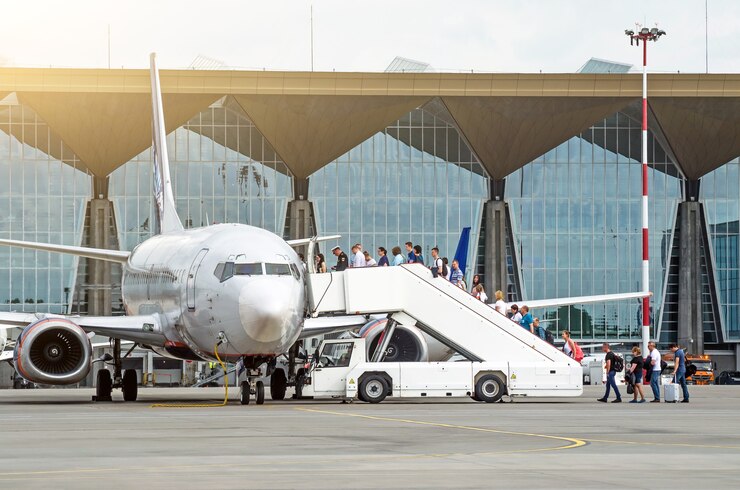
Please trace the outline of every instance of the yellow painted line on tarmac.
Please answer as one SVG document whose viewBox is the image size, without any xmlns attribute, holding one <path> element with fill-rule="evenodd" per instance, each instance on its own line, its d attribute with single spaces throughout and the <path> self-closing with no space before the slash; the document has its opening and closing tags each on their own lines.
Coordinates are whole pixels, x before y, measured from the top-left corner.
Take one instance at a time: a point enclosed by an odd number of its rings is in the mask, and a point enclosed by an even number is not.
<svg viewBox="0 0 740 490">
<path fill-rule="evenodd" d="M 416 425 L 478 432 L 529 437 L 563 441 L 569 444 L 559 446 L 544 448 L 507 451 L 507 454 L 526 452 L 537 452 L 561 450 L 572 449 L 588 445 L 585 440 L 575 438 L 542 434 L 510 431 L 472 426 L 449 424 L 408 419 L 375 416 L 324 410 L 304 408 L 295 408 L 297 410 L 316 413 L 358 418 L 389 422 L 395 422 Z"/>
<path fill-rule="evenodd" d="M 672 443 L 650 442 L 631 441 L 619 440 L 595 439 L 588 438 L 583 441 L 591 442 L 613 444 L 635 445 L 654 446 L 682 447 L 693 448 L 731 449 L 740 450 L 740 446 L 716 445 L 697 444 L 689 443 Z"/>
</svg>

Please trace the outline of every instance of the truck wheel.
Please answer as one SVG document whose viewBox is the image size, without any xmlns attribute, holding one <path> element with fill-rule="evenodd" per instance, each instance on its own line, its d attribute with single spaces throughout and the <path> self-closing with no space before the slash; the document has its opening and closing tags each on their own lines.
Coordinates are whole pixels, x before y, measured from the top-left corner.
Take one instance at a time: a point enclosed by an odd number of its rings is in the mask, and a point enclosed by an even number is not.
<svg viewBox="0 0 740 490">
<path fill-rule="evenodd" d="M 475 389 L 475 395 L 476 399 L 489 403 L 493 403 L 499 401 L 504 394 L 504 387 L 502 382 L 497 376 L 489 374 L 481 377 L 476 384 Z"/>
<path fill-rule="evenodd" d="M 378 375 L 371 375 L 362 380 L 360 387 L 360 393 L 363 400 L 372 403 L 378 403 L 382 401 L 387 397 L 388 387 L 386 380 L 382 377 Z"/>
<path fill-rule="evenodd" d="M 282 369 L 277 369 L 271 374 L 270 387 L 270 394 L 272 400 L 284 400 L 286 392 L 287 382 L 286 378 L 285 373 Z"/>
</svg>

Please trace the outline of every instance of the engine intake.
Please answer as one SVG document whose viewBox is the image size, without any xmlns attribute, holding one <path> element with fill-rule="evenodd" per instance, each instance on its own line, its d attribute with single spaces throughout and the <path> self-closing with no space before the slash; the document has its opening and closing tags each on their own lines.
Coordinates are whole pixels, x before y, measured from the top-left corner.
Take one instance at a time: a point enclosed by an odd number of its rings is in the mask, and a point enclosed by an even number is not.
<svg viewBox="0 0 740 490">
<path fill-rule="evenodd" d="M 79 326 L 68 320 L 60 318 L 39 320 L 25 328 L 17 341 L 14 354 L 14 361 L 16 369 L 21 376 L 29 381 L 42 384 L 61 385 L 77 383 L 86 377 L 92 366 L 92 347 L 86 332 Z"/>
<path fill-rule="evenodd" d="M 429 351 L 428 344 L 421 331 L 414 326 L 398 324 L 395 329 L 387 348 L 384 362 L 425 362 L 429 360 Z M 366 338 L 367 358 L 371 359 L 381 339 L 381 335 L 387 323 L 387 319 L 381 319 L 368 322 L 359 332 L 362 337 Z"/>
</svg>

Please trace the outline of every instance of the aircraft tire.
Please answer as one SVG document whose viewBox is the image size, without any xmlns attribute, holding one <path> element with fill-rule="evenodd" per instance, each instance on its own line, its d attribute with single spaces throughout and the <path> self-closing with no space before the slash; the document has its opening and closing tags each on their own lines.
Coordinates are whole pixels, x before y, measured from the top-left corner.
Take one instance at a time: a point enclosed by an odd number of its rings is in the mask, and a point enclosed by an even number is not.
<svg viewBox="0 0 740 490">
<path fill-rule="evenodd" d="M 134 402 L 137 400 L 138 392 L 138 380 L 137 375 L 135 370 L 131 369 L 126 369 L 123 376 L 122 383 L 122 387 L 123 397 L 124 401 L 129 402 Z"/>
<path fill-rule="evenodd" d="M 103 401 L 112 401 L 112 379 L 110 371 L 106 369 L 101 369 L 97 372 L 96 381 L 96 401 L 100 402 Z"/>
<path fill-rule="evenodd" d="M 242 381 L 240 385 L 240 401 L 241 405 L 247 405 L 250 403 L 251 389 L 249 381 Z"/>
<path fill-rule="evenodd" d="M 368 375 L 361 383 L 359 388 L 363 400 L 370 403 L 379 403 L 386 398 L 388 391 L 388 385 L 385 379 L 378 375 Z"/>
<path fill-rule="evenodd" d="M 264 404 L 265 395 L 264 384 L 262 381 L 257 381 L 256 386 L 256 405 L 260 405 Z"/>
<path fill-rule="evenodd" d="M 285 371 L 281 369 L 277 369 L 271 374 L 270 387 L 270 394 L 272 400 L 284 400 L 285 398 L 287 386 L 287 379 L 285 375 Z"/>
<path fill-rule="evenodd" d="M 476 384 L 475 389 L 475 395 L 476 399 L 489 403 L 493 403 L 498 401 L 504 396 L 504 387 L 502 382 L 497 376 L 490 374 L 481 377 Z"/>
</svg>

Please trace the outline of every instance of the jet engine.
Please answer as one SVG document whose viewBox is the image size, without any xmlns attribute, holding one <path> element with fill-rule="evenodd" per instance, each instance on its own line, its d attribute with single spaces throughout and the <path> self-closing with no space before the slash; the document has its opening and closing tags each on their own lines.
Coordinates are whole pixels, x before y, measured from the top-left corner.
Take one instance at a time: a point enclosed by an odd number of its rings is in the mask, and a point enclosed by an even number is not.
<svg viewBox="0 0 740 490">
<path fill-rule="evenodd" d="M 86 377 L 92 367 L 92 346 L 89 338 L 82 328 L 70 321 L 62 318 L 50 318 L 37 321 L 24 329 L 16 343 L 14 354 L 14 360 L 15 368 L 22 377 L 29 381 L 40 384 L 61 385 L 77 383 Z"/>
<path fill-rule="evenodd" d="M 444 361 L 449 359 L 455 352 L 434 339 L 426 335 L 414 325 L 397 324 L 387 348 L 384 362 L 415 362 Z M 386 318 L 371 320 L 360 329 L 359 335 L 366 339 L 367 359 L 371 360 L 374 353 L 381 340 L 381 335 L 384 331 L 387 322 Z"/>
</svg>

